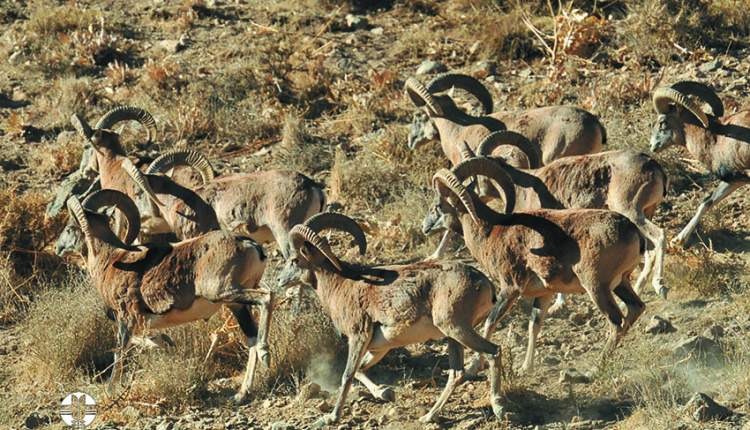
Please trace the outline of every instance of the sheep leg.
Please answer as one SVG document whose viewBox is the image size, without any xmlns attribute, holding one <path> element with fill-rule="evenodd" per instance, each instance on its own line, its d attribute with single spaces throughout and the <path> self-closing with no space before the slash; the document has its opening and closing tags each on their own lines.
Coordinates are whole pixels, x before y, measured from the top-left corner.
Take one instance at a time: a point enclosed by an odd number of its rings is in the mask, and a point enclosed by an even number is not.
<svg viewBox="0 0 750 430">
<path fill-rule="evenodd" d="M 696 213 L 690 221 L 676 237 L 672 240 L 672 244 L 677 245 L 684 245 L 689 237 L 697 227 L 702 216 L 710 209 L 725 198 L 734 191 L 747 183 L 746 181 L 724 182 L 722 181 L 710 196 L 703 200 Z"/>
<path fill-rule="evenodd" d="M 622 335 L 623 327 L 622 328 L 623 318 L 622 313 L 614 300 L 609 284 L 605 283 L 597 283 L 595 289 L 590 287 L 586 288 L 589 295 L 597 307 L 607 318 L 610 324 L 610 335 L 606 343 L 601 355 L 602 362 L 611 352 L 617 345 Z"/>
<path fill-rule="evenodd" d="M 655 250 L 646 250 L 644 254 L 644 263 L 635 284 L 635 291 L 640 293 L 644 284 L 645 284 L 651 274 L 653 270 L 653 266 L 655 254 Z M 656 293 L 659 293 L 658 289 Z"/>
<path fill-rule="evenodd" d="M 558 293 L 554 302 L 547 312 L 550 316 L 558 312 L 564 307 L 565 303 L 565 295 L 562 293 Z"/>
<path fill-rule="evenodd" d="M 214 301 L 231 304 L 256 305 L 260 305 L 261 314 L 260 317 L 261 322 L 258 332 L 258 341 L 255 347 L 256 352 L 267 367 L 269 364 L 269 355 L 267 340 L 272 310 L 272 292 L 263 288 L 254 289 L 242 288 L 235 288 L 220 295 Z M 255 330 L 249 330 L 250 333 Z"/>
<path fill-rule="evenodd" d="M 534 299 L 529 322 L 529 334 L 528 345 L 525 359 L 521 369 L 521 373 L 530 373 L 533 369 L 533 361 L 535 353 L 535 343 L 539 333 L 541 331 L 545 317 L 552 302 L 554 295 L 550 294 L 545 296 L 538 297 Z"/>
<path fill-rule="evenodd" d="M 625 303 L 627 307 L 627 313 L 624 321 L 622 325 L 622 331 L 621 336 L 624 336 L 635 323 L 645 310 L 645 305 L 633 289 L 628 280 L 623 280 L 619 286 L 614 289 L 614 294 Z"/>
<path fill-rule="evenodd" d="M 442 258 L 446 250 L 453 240 L 453 233 L 450 229 L 446 229 L 436 250 L 429 256 L 424 260 L 427 261 L 438 260 Z"/>
<path fill-rule="evenodd" d="M 124 370 L 124 364 L 126 349 L 130 340 L 130 330 L 126 322 L 118 319 L 117 322 L 118 327 L 117 340 L 118 345 L 114 356 L 113 367 L 107 389 L 108 392 L 111 392 L 115 383 L 120 383 Z"/>
<path fill-rule="evenodd" d="M 249 349 L 248 354 L 248 359 L 245 372 L 241 386 L 239 390 L 235 395 L 233 400 L 237 404 L 241 404 L 246 400 L 248 390 L 253 384 L 257 362 L 258 352 L 256 351 L 258 331 L 257 327 L 253 321 L 249 310 L 247 306 L 242 306 L 238 307 L 234 306 L 230 308 L 241 329 L 247 340 L 247 345 Z"/>
<path fill-rule="evenodd" d="M 498 419 L 503 419 L 503 409 L 500 403 L 501 395 L 500 396 L 501 384 L 502 355 L 499 351 L 496 355 L 489 357 L 490 366 L 490 400 L 493 412 Z"/>
<path fill-rule="evenodd" d="M 340 417 L 343 406 L 355 375 L 359 369 L 360 363 L 366 351 L 372 335 L 371 329 L 370 332 L 356 335 L 349 338 L 348 347 L 348 354 L 346 367 L 342 376 L 339 394 L 333 410 L 330 414 L 325 415 L 312 426 L 315 428 L 320 428 L 335 423 Z"/>
<path fill-rule="evenodd" d="M 435 416 L 444 406 L 448 399 L 455 389 L 464 380 L 463 371 L 463 361 L 464 349 L 462 345 L 454 339 L 448 338 L 448 347 L 449 361 L 448 380 L 440 396 L 429 412 L 418 419 L 424 423 L 431 422 Z"/>
<path fill-rule="evenodd" d="M 499 294 L 498 300 L 485 321 L 482 334 L 484 338 L 489 339 L 494 331 L 497 325 L 505 316 L 515 303 L 520 295 L 520 290 L 508 287 L 503 287 Z M 470 363 L 465 373 L 468 376 L 475 376 L 484 366 L 485 361 L 483 355 L 476 353 Z"/>
<path fill-rule="evenodd" d="M 359 371 L 355 374 L 355 378 L 360 382 L 365 385 L 374 397 L 381 400 L 389 402 L 395 401 L 395 393 L 391 387 L 383 387 L 380 385 L 373 382 L 365 373 L 365 371 L 373 366 L 381 360 L 387 353 L 391 349 L 384 349 L 373 353 L 369 351 L 364 355 Z"/>
<path fill-rule="evenodd" d="M 653 254 L 653 270 L 652 285 L 656 292 L 664 299 L 666 299 L 669 289 L 662 284 L 663 280 L 662 277 L 666 245 L 666 237 L 664 233 L 664 230 L 649 220 L 645 220 L 645 224 L 652 233 L 655 248 Z"/>
</svg>

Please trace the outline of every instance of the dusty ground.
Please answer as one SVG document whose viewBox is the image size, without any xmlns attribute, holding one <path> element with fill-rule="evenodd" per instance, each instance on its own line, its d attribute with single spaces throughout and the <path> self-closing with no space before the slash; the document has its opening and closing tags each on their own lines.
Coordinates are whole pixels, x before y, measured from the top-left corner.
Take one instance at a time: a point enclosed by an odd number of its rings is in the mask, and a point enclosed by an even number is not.
<svg viewBox="0 0 750 430">
<path fill-rule="evenodd" d="M 110 397 L 96 373 L 107 367 L 114 329 L 98 313 L 97 298 L 77 271 L 52 255 L 51 243 L 65 218 L 43 220 L 43 209 L 58 182 L 76 168 L 82 148 L 67 120 L 73 112 L 93 120 L 115 104 L 131 104 L 148 108 L 156 117 L 160 134 L 151 147 L 133 144 L 131 155 L 146 163 L 160 151 L 178 146 L 202 149 L 224 173 L 283 166 L 300 170 L 327 184 L 330 199 L 369 228 L 368 261 L 385 263 L 420 258 L 432 251 L 438 238 L 423 238 L 419 228 L 430 194 L 429 179 L 436 168 L 447 164 L 436 143 L 412 152 L 406 148 L 407 128 L 415 109 L 402 94 L 403 83 L 427 59 L 484 79 L 493 94 L 496 109 L 514 110 L 551 104 L 573 103 L 599 114 L 608 131 L 608 147 L 646 149 L 654 114 L 648 97 L 655 84 L 688 78 L 704 81 L 718 89 L 729 112 L 748 104 L 750 14 L 740 1 L 662 0 L 574 2 L 592 17 L 577 24 L 565 8 L 548 12 L 545 2 L 526 2 L 522 9 L 499 1 L 453 1 L 380 2 L 370 9 L 344 2 L 163 1 L 107 2 L 0 1 L 0 182 L 3 202 L 0 208 L 0 282 L 0 428 L 62 428 L 56 408 L 64 394 L 81 389 L 95 396 L 101 406 L 95 427 L 140 429 L 305 428 L 333 404 L 340 367 L 335 355 L 337 340 L 310 297 L 297 318 L 288 304 L 279 304 L 274 361 L 250 403 L 239 408 L 229 404 L 245 355 L 232 330 L 222 332 L 222 348 L 204 363 L 208 334 L 222 326 L 221 318 L 169 332 L 178 343 L 177 350 L 142 355 L 132 374 L 132 383 Z M 750 248 L 750 202 L 740 190 L 706 217 L 689 250 L 670 249 L 665 278 L 673 293 L 666 302 L 645 290 L 646 313 L 604 368 L 594 371 L 606 331 L 605 323 L 585 297 L 575 297 L 561 314 L 550 318 L 540 338 L 536 369 L 531 375 L 516 374 L 525 347 L 528 304 L 522 302 L 492 337 L 505 348 L 506 421 L 499 423 L 491 413 L 485 376 L 460 386 L 433 428 L 661 429 L 750 428 L 750 323 L 747 268 Z M 396 403 L 377 402 L 361 387 L 354 388 L 340 428 L 424 428 L 417 420 L 431 406 L 445 382 L 445 346 L 440 342 L 394 351 L 372 371 L 372 378 L 395 386 Z M 716 181 L 683 159 L 688 153 L 675 149 L 655 157 L 670 171 L 670 193 L 654 220 L 674 237 Z M 697 422 L 684 407 L 696 392 L 704 392 L 735 413 L 725 421 Z M 678 342 L 703 335 L 720 348 L 708 361 L 676 353 Z M 576 42 L 552 55 L 521 21 L 527 15 L 552 47 L 553 21 Z M 653 335 L 644 331 L 655 314 L 672 322 L 675 331 Z M 139 129 L 125 129 L 129 142 L 137 142 Z M 561 372 L 580 377 L 575 382 L 561 381 Z M 322 386 L 317 395 L 310 382 Z"/>
</svg>

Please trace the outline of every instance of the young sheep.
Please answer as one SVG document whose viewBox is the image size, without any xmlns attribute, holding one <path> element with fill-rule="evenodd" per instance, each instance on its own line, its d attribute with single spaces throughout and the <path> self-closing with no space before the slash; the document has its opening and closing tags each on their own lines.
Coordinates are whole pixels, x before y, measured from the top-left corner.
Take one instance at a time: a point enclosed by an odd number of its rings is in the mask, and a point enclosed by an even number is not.
<svg viewBox="0 0 750 430">
<path fill-rule="evenodd" d="M 268 358 L 266 339 L 271 313 L 271 293 L 258 287 L 267 260 L 261 247 L 250 239 L 222 231 L 214 231 L 193 239 L 169 245 L 131 246 L 140 226 L 138 207 L 124 194 L 114 190 L 102 190 L 91 195 L 81 204 L 75 195 L 68 199 L 68 210 L 81 228 L 87 245 L 86 266 L 95 286 L 118 323 L 118 349 L 112 381 L 122 374 L 122 356 L 129 343 L 131 334 L 138 334 L 149 329 L 160 329 L 208 318 L 224 303 L 229 306 L 248 340 L 250 351 L 243 383 L 234 400 L 240 402 L 244 400 L 253 380 L 257 356 L 266 363 Z M 95 211 L 114 204 L 123 214 L 128 224 L 125 242 L 121 241 L 109 226 L 109 217 Z M 255 329 L 248 309 L 248 305 L 261 305 L 261 326 L 260 333 Z"/>
<path fill-rule="evenodd" d="M 498 302 L 484 326 L 484 337 L 489 336 L 498 322 L 508 311 L 520 296 L 530 297 L 534 299 L 529 328 L 529 340 L 523 370 L 529 371 L 533 364 L 535 340 L 541 328 L 548 309 L 556 293 L 587 293 L 597 307 L 610 321 L 610 334 L 602 358 L 615 347 L 645 309 L 645 305 L 630 286 L 630 274 L 639 265 L 644 247 L 644 241 L 636 225 L 623 215 L 611 211 L 590 209 L 538 210 L 510 214 L 515 201 L 515 187 L 510 177 L 502 165 L 488 158 L 474 158 L 457 165 L 452 172 L 442 168 L 433 178 L 438 200 L 424 220 L 423 231 L 427 233 L 442 228 L 449 228 L 463 235 L 467 248 L 480 265 L 500 286 Z M 497 183 L 503 191 L 506 203 L 505 215 L 490 208 L 472 191 L 463 185 L 464 180 L 473 176 L 485 176 Z M 627 314 L 624 318 L 613 297 L 613 293 L 627 305 Z"/>
<path fill-rule="evenodd" d="M 635 291 L 639 293 L 653 271 L 652 287 L 665 299 L 669 289 L 662 284 L 663 261 L 666 246 L 664 231 L 650 220 L 667 193 L 668 177 L 659 163 L 647 155 L 633 150 L 625 149 L 558 159 L 538 169 L 518 169 L 501 158 L 491 157 L 502 165 L 515 184 L 517 210 L 578 208 L 583 209 L 609 209 L 623 214 L 639 227 L 642 234 L 649 242 L 645 257 L 644 266 L 635 284 Z M 503 144 L 502 136 L 494 140 L 491 135 L 478 149 L 478 156 L 489 156 L 495 147 Z M 500 196 L 484 181 L 480 181 L 483 196 Z M 559 299 L 555 306 L 560 305 Z"/>
<path fill-rule="evenodd" d="M 482 337 L 472 328 L 488 315 L 494 303 L 493 286 L 484 275 L 469 266 L 457 263 L 422 263 L 407 265 L 370 267 L 349 264 L 340 260 L 332 251 L 328 243 L 319 233 L 323 229 L 338 229 L 353 235 L 362 254 L 366 251 L 365 235 L 355 221 L 341 214 L 321 213 L 294 227 L 290 235 L 298 254 L 289 260 L 279 276 L 279 285 L 286 286 L 293 282 L 301 283 L 315 289 L 326 312 L 330 315 L 336 328 L 348 338 L 349 349 L 346 368 L 342 377 L 340 391 L 333 411 L 317 422 L 317 426 L 330 424 L 338 420 L 353 378 L 359 379 L 378 399 L 395 400 L 391 388 L 383 388 L 371 381 L 364 372 L 381 360 L 390 349 L 434 339 L 447 338 L 450 370 L 447 384 L 433 407 L 420 421 L 430 422 L 444 405 L 454 389 L 463 379 L 463 347 L 491 356 L 491 404 L 496 415 L 501 415 L 501 408 L 499 402 L 500 376 L 498 368 L 500 358 L 499 347 Z"/>
<path fill-rule="evenodd" d="M 698 225 L 701 218 L 705 213 L 737 189 L 750 182 L 750 110 L 744 110 L 731 115 L 724 115 L 723 105 L 717 94 L 709 87 L 700 83 L 689 81 L 681 81 L 670 86 L 656 89 L 653 95 L 653 103 L 658 116 L 651 138 L 651 150 L 657 152 L 673 145 L 685 146 L 691 155 L 697 159 L 714 175 L 720 180 L 718 187 L 702 202 L 692 219 L 671 242 L 684 245 Z M 708 114 L 688 97 L 692 95 L 710 106 L 712 113 Z"/>
<path fill-rule="evenodd" d="M 493 106 L 491 95 L 479 81 L 467 75 L 449 74 L 435 79 L 425 87 L 413 78 L 406 80 L 406 91 L 413 103 L 425 111 L 415 114 L 410 130 L 408 145 L 411 150 L 435 139 L 439 139 L 444 152 L 454 166 L 461 161 L 459 151 L 455 143 L 466 142 L 472 149 L 476 149 L 478 144 L 489 132 L 507 129 L 515 131 L 526 137 L 541 153 L 540 163 L 529 166 L 535 168 L 561 157 L 600 152 L 606 141 L 605 128 L 593 114 L 572 106 L 558 106 L 538 108 L 521 112 L 502 112 L 490 113 Z M 476 97 L 483 105 L 483 116 L 473 116 L 462 111 L 449 96 L 435 94 L 453 87 L 464 89 Z"/>
</svg>

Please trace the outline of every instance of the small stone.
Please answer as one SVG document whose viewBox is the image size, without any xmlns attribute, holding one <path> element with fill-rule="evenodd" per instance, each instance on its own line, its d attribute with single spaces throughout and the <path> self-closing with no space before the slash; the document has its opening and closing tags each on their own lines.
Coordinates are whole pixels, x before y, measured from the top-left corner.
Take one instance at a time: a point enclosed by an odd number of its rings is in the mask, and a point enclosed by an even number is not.
<svg viewBox="0 0 750 430">
<path fill-rule="evenodd" d="M 725 420 L 734 415 L 733 411 L 726 407 L 717 403 L 709 396 L 703 393 L 696 393 L 688 402 L 685 406 L 684 409 L 692 415 L 694 419 L 701 422 L 717 420 Z"/>
<path fill-rule="evenodd" d="M 548 355 L 549 356 L 545 356 L 542 360 L 543 364 L 550 366 L 554 366 L 559 364 L 560 363 L 560 359 L 559 358 L 554 356 Z"/>
<path fill-rule="evenodd" d="M 265 399 L 262 404 L 263 409 L 268 409 L 272 407 L 273 403 L 271 399 Z"/>
<path fill-rule="evenodd" d="M 676 331 L 670 321 L 661 317 L 657 315 L 654 315 L 649 322 L 646 328 L 645 327 L 645 332 L 651 334 L 655 334 L 670 333 Z"/>
<path fill-rule="evenodd" d="M 384 28 L 382 27 L 375 27 L 370 30 L 370 33 L 374 35 L 380 35 L 384 34 Z"/>
<path fill-rule="evenodd" d="M 586 323 L 590 317 L 587 313 L 579 312 L 572 312 L 569 317 L 569 321 L 576 325 L 582 325 Z"/>
<path fill-rule="evenodd" d="M 321 389 L 319 385 L 315 383 L 305 384 L 301 389 L 297 397 L 300 402 L 304 402 L 311 399 L 318 397 Z"/>
<path fill-rule="evenodd" d="M 708 73 L 716 70 L 720 68 L 722 64 L 720 60 L 720 59 L 717 58 L 713 60 L 702 64 L 698 67 L 699 71 L 706 73 Z"/>
<path fill-rule="evenodd" d="M 560 377 L 558 382 L 562 384 L 562 383 L 575 384 L 586 384 L 591 382 L 591 378 L 589 376 L 582 373 L 576 369 L 572 368 L 568 368 L 560 371 Z"/>
<path fill-rule="evenodd" d="M 167 52 L 172 53 L 176 53 L 180 51 L 186 47 L 186 42 L 185 35 L 178 40 L 170 39 L 163 40 L 157 43 L 157 46 Z"/>
<path fill-rule="evenodd" d="M 51 421 L 49 417 L 43 416 L 36 412 L 32 412 L 24 421 L 24 425 L 29 429 L 34 429 L 46 425 L 50 424 Z"/>
<path fill-rule="evenodd" d="M 706 337 L 710 337 L 716 340 L 724 336 L 725 330 L 723 326 L 717 325 L 713 325 L 713 326 L 706 330 L 705 335 Z"/>
<path fill-rule="evenodd" d="M 270 427 L 271 430 L 290 430 L 295 428 L 291 425 L 284 421 L 277 421 L 273 423 L 272 423 Z"/>
<path fill-rule="evenodd" d="M 316 405 L 316 409 L 317 409 L 321 412 L 326 413 L 331 411 L 332 410 L 332 406 L 325 400 L 320 400 Z"/>
<path fill-rule="evenodd" d="M 419 75 L 423 75 L 437 73 L 441 73 L 447 71 L 446 66 L 441 63 L 431 60 L 426 60 L 421 63 L 417 69 L 416 74 Z"/>
<path fill-rule="evenodd" d="M 485 78 L 492 75 L 496 75 L 496 63 L 491 61 L 483 61 L 476 63 L 473 69 L 473 75 L 478 78 Z"/>
<path fill-rule="evenodd" d="M 19 61 L 21 56 L 21 52 L 20 50 L 12 53 L 8 58 L 8 62 L 11 64 L 17 64 Z"/>
<path fill-rule="evenodd" d="M 349 29 L 353 30 L 364 29 L 368 27 L 368 20 L 364 17 L 359 15 L 347 14 L 345 18 L 346 24 Z"/>
</svg>

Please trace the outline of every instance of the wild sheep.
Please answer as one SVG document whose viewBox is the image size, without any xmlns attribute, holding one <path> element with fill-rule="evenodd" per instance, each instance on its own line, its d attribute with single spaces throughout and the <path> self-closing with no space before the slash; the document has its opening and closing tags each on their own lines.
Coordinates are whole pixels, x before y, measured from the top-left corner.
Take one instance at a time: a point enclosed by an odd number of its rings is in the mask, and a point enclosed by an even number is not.
<svg viewBox="0 0 750 430">
<path fill-rule="evenodd" d="M 731 115 L 724 115 L 724 107 L 718 95 L 709 87 L 701 83 L 690 81 L 681 81 L 670 86 L 657 88 L 653 95 L 653 103 L 658 116 L 651 137 L 651 150 L 657 152 L 673 145 L 685 146 L 691 155 L 697 159 L 714 175 L 720 180 L 718 187 L 701 203 L 692 219 L 672 241 L 676 244 L 684 245 L 698 225 L 701 218 L 705 213 L 737 189 L 750 182 L 748 171 L 750 167 L 750 110 L 743 110 Z M 694 96 L 709 105 L 712 112 L 707 114 L 688 96 Z"/>
<path fill-rule="evenodd" d="M 454 166 L 461 161 L 459 151 L 453 143 L 466 142 L 474 151 L 482 139 L 491 132 L 505 129 L 517 132 L 529 139 L 541 152 L 540 164 L 529 166 L 535 168 L 561 157 L 600 152 L 606 142 L 606 130 L 595 115 L 579 108 L 570 106 L 556 106 L 533 109 L 522 112 L 491 112 L 493 105 L 491 95 L 480 81 L 466 75 L 448 74 L 436 78 L 425 87 L 413 78 L 406 80 L 406 92 L 414 104 L 424 110 L 415 114 L 410 129 L 408 145 L 411 150 L 435 139 L 439 139 L 444 152 Z M 482 116 L 474 116 L 466 113 L 459 108 L 450 96 L 435 94 L 453 87 L 463 89 L 473 95 L 481 102 L 483 109 Z"/>
<path fill-rule="evenodd" d="M 668 178 L 666 173 L 659 163 L 648 155 L 629 149 L 576 156 L 564 157 L 537 169 L 518 169 L 501 158 L 490 157 L 503 166 L 515 184 L 516 210 L 525 211 L 539 209 L 608 209 L 623 214 L 639 227 L 642 234 L 649 242 L 646 252 L 644 266 L 635 284 L 634 290 L 639 293 L 653 271 L 652 287 L 665 299 L 669 289 L 662 284 L 663 261 L 666 246 L 664 231 L 650 220 L 658 206 L 667 194 Z M 493 139 L 492 135 L 479 147 L 477 155 L 482 157 L 492 153 L 494 147 L 504 144 L 502 138 Z M 497 196 L 496 191 L 481 180 L 481 195 Z"/>
<path fill-rule="evenodd" d="M 289 232 L 293 226 L 322 211 L 325 205 L 325 197 L 323 186 L 304 175 L 296 172 L 284 170 L 270 170 L 245 174 L 229 175 L 211 179 L 202 185 L 193 187 L 193 191 L 212 207 L 221 226 L 232 231 L 239 231 L 261 243 L 276 241 L 284 259 L 291 257 L 293 251 L 289 236 Z M 197 171 L 206 170 L 201 165 L 205 157 L 194 151 L 176 151 L 165 154 L 153 161 L 146 171 L 150 175 L 165 174 L 177 167 L 186 165 L 194 167 Z M 167 222 L 179 238 L 189 237 L 177 225 L 184 221 L 184 217 L 175 215 L 184 213 L 183 202 L 178 200 L 173 204 L 167 203 L 159 209 L 168 217 Z"/>
<path fill-rule="evenodd" d="M 258 287 L 266 262 L 262 247 L 250 239 L 219 230 L 185 241 L 173 244 L 136 246 L 131 245 L 138 233 L 140 222 L 137 207 L 125 194 L 115 190 L 101 190 L 91 195 L 82 203 L 73 195 L 68 200 L 69 211 L 80 227 L 87 245 L 86 267 L 105 304 L 113 313 L 118 325 L 118 352 L 121 357 L 129 343 L 131 334 L 138 334 L 149 329 L 160 329 L 208 318 L 224 303 L 229 306 L 247 338 L 251 349 L 242 386 L 235 397 L 235 401 L 243 401 L 252 382 L 257 356 L 267 362 L 267 336 L 271 310 L 271 292 Z M 124 242 L 109 228 L 109 216 L 98 213 L 97 209 L 114 204 L 123 214 L 128 224 L 126 238 Z M 248 305 L 261 305 L 261 327 L 259 332 L 255 327 L 248 309 Z M 112 381 L 121 374 L 122 360 L 118 360 L 116 355 Z"/>
<path fill-rule="evenodd" d="M 597 307 L 610 321 L 610 334 L 603 355 L 612 350 L 644 311 L 645 305 L 630 286 L 630 274 L 639 265 L 644 249 L 644 241 L 637 226 L 623 215 L 612 211 L 592 209 L 539 210 L 511 213 L 515 200 L 515 185 L 502 165 L 488 158 L 478 157 L 463 162 L 450 171 L 442 168 L 434 177 L 437 202 L 424 219 L 423 230 L 426 234 L 441 228 L 448 228 L 463 235 L 467 248 L 479 264 L 499 285 L 498 302 L 484 326 L 484 337 L 489 336 L 498 322 L 521 295 L 535 299 L 529 325 L 529 340 L 523 370 L 530 371 L 533 365 L 535 340 L 541 328 L 548 309 L 556 293 L 587 293 Z M 485 176 L 498 184 L 504 195 L 506 203 L 505 214 L 498 213 L 483 202 L 476 193 L 462 184 L 471 176 Z M 624 317 L 614 300 L 613 293 L 626 304 L 628 312 Z"/>
<path fill-rule="evenodd" d="M 348 338 L 349 349 L 346 369 L 342 377 L 340 391 L 333 411 L 317 422 L 317 427 L 338 421 L 353 378 L 362 382 L 375 397 L 384 400 L 394 400 L 394 392 L 389 388 L 383 388 L 370 380 L 364 372 L 381 360 L 390 349 L 434 339 L 447 338 L 450 370 L 447 384 L 433 407 L 420 421 L 430 422 L 444 405 L 454 389 L 463 379 L 463 347 L 492 356 L 491 365 L 491 404 L 496 415 L 501 415 L 500 398 L 499 347 L 477 334 L 473 327 L 487 316 L 494 304 L 493 284 L 480 272 L 466 265 L 455 263 L 425 263 L 375 267 L 351 264 L 341 261 L 332 251 L 327 241 L 318 234 L 322 229 L 337 229 L 351 234 L 359 246 L 360 253 L 364 254 L 366 247 L 365 235 L 357 223 L 344 215 L 332 213 L 321 213 L 294 227 L 290 235 L 297 251 L 296 256 L 288 260 L 278 279 L 279 285 L 287 286 L 294 282 L 306 285 L 315 289 L 326 312 L 330 315 L 336 328 Z"/>
<path fill-rule="evenodd" d="M 322 186 L 306 176 L 293 171 L 275 170 L 215 178 L 210 164 L 205 157 L 194 151 L 176 151 L 165 154 L 152 162 L 144 176 L 128 159 L 116 133 L 103 129 L 92 130 L 82 118 L 76 115 L 72 119 L 75 128 L 96 149 L 102 188 L 116 189 L 127 194 L 136 201 L 144 219 L 144 232 L 149 234 L 174 233 L 178 239 L 186 239 L 217 228 L 216 223 L 223 228 L 240 232 L 261 243 L 276 241 L 284 258 L 288 258 L 291 251 L 288 233 L 292 226 L 302 222 L 308 217 L 321 211 L 325 205 L 325 195 Z M 171 184 L 165 176 L 158 180 L 154 177 L 183 165 L 191 166 L 200 174 L 203 185 L 187 188 L 176 183 Z M 147 114 L 136 108 L 129 108 L 130 118 L 142 118 Z M 159 198 L 151 187 L 156 181 L 160 184 Z M 113 120 L 101 121 L 106 126 L 113 126 Z M 197 212 L 196 207 L 204 208 Z"/>
</svg>

